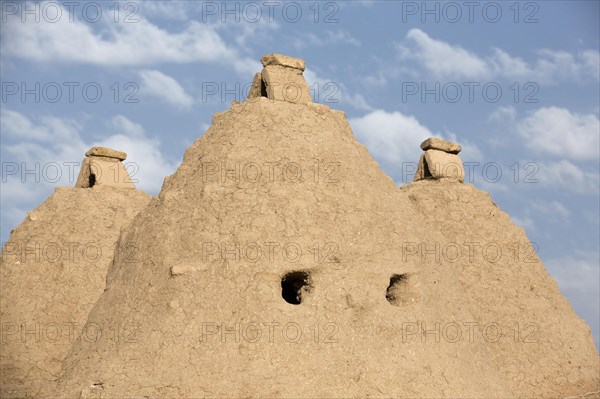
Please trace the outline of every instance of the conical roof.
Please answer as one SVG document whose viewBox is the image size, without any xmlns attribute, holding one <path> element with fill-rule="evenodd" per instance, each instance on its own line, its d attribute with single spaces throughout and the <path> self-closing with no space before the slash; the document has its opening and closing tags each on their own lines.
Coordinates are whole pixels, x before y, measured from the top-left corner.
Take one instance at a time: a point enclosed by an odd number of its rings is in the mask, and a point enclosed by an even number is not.
<svg viewBox="0 0 600 399">
<path fill-rule="evenodd" d="M 122 233 L 117 248 L 139 247 L 139 261 L 131 264 L 116 258 L 107 275 L 107 286 L 87 319 L 104 331 L 119 325 L 117 337 L 79 337 L 66 360 L 54 394 L 87 397 L 490 397 L 565 396 L 589 392 L 598 385 L 598 357 L 588 327 L 573 312 L 535 254 L 524 249 L 515 257 L 507 256 L 515 244 L 527 247 L 527 237 L 484 193 L 435 167 L 437 160 L 452 164 L 459 160 L 455 146 L 450 158 L 434 152 L 427 155 L 421 179 L 399 190 L 354 137 L 343 113 L 306 100 L 301 72 L 305 63 L 274 55 L 262 58 L 265 69 L 255 77 L 251 98 L 215 115 L 211 127 L 186 152 L 182 165 L 164 183 L 160 195 Z M 474 247 L 456 259 L 456 249 Z M 497 247 L 503 251 L 499 260 L 491 256 Z M 426 152 L 444 149 L 424 146 Z"/>
<path fill-rule="evenodd" d="M 148 204 L 150 196 L 133 188 L 133 183 L 125 184 L 127 174 L 121 176 L 122 182 L 110 180 L 108 172 L 101 177 L 100 167 L 94 165 L 98 160 L 91 154 L 84 159 L 81 176 L 89 176 L 90 164 L 99 180 L 92 188 L 60 187 L 40 206 L 28 214 L 24 222 L 12 231 L 8 241 L 3 246 L 0 267 L 0 318 L 2 325 L 2 339 L 0 353 L 0 396 L 4 398 L 13 397 L 34 397 L 54 379 L 67 352 L 81 332 L 94 333 L 96 326 L 86 325 L 87 315 L 104 289 L 107 269 L 114 256 L 116 243 L 121 227 L 129 223 L 140 210 Z M 130 247 L 117 255 L 124 260 L 131 261 L 137 256 L 136 248 Z M 111 166 L 120 162 L 105 155 L 99 162 L 108 162 Z M 119 153 L 123 160 L 126 154 Z"/>
</svg>

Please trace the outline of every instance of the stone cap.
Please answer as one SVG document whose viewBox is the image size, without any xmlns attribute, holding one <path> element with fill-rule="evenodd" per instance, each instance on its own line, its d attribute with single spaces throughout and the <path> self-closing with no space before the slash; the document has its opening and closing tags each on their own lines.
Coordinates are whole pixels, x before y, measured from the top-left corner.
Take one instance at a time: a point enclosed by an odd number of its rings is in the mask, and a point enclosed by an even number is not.
<svg viewBox="0 0 600 399">
<path fill-rule="evenodd" d="M 81 165 L 80 171 L 75 186 L 77 188 L 109 187 L 134 189 L 135 187 L 122 161 L 126 159 L 127 154 L 123 152 L 114 150 L 109 148 L 96 146 L 87 151 Z"/>
<path fill-rule="evenodd" d="M 273 65 L 282 66 L 297 69 L 304 71 L 305 69 L 305 64 L 304 60 L 280 54 L 273 53 L 263 56 L 261 59 L 262 65 L 266 67 L 266 66 Z"/>
<path fill-rule="evenodd" d="M 462 150 L 461 146 L 455 143 L 437 138 L 429 138 L 422 142 L 420 146 L 422 150 L 426 151 L 431 149 L 453 154 L 458 154 Z"/>
<path fill-rule="evenodd" d="M 126 159 L 127 153 L 115 150 L 105 147 L 96 146 L 93 147 L 85 153 L 85 156 L 88 157 L 94 156 L 101 157 L 114 158 L 122 161 Z"/>
</svg>

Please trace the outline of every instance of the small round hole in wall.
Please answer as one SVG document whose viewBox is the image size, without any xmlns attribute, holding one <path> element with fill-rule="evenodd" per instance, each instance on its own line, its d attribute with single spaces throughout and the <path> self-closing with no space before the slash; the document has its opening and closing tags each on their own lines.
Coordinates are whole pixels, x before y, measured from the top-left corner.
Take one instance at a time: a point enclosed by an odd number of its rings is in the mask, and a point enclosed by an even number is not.
<svg viewBox="0 0 600 399">
<path fill-rule="evenodd" d="M 298 305 L 302 303 L 303 297 L 304 295 L 312 290 L 312 287 L 309 274 L 303 271 L 295 271 L 285 274 L 281 281 L 282 297 L 287 302 L 294 305 Z"/>
<path fill-rule="evenodd" d="M 389 303 L 395 306 L 400 306 L 405 303 L 414 302 L 414 295 L 412 295 L 409 285 L 408 274 L 395 274 L 390 277 L 389 285 L 386 291 L 386 298 Z"/>
</svg>

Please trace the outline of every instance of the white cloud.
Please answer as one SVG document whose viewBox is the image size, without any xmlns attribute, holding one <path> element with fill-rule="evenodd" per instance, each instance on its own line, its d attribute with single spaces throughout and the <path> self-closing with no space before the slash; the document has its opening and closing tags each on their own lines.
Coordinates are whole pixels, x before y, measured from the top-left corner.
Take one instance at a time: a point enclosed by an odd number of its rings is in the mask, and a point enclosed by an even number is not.
<svg viewBox="0 0 600 399">
<path fill-rule="evenodd" d="M 521 171 L 521 178 L 523 182 L 531 183 L 522 186 L 531 188 L 535 187 L 556 188 L 578 194 L 598 194 L 600 187 L 600 177 L 598 170 L 597 163 L 591 165 L 588 161 L 597 162 L 600 157 L 600 123 L 597 116 L 592 114 L 577 114 L 563 108 L 551 107 L 539 108 L 524 118 L 518 118 L 514 106 L 496 108 L 488 117 L 488 121 L 499 123 L 504 128 L 516 132 L 517 136 L 523 140 L 522 146 L 539 155 L 540 159 L 532 163 L 531 159 L 519 162 L 525 169 Z M 496 139 L 492 144 L 499 148 L 509 148 L 514 145 L 515 136 L 507 136 L 503 139 Z"/>
<path fill-rule="evenodd" d="M 486 59 L 480 59 L 487 64 L 488 72 L 487 77 L 498 76 L 509 78 L 527 79 L 533 72 L 530 67 L 525 61 L 518 57 L 514 57 L 501 49 L 495 48 L 493 51 L 493 56 Z"/>
<path fill-rule="evenodd" d="M 584 63 L 584 67 L 591 76 L 594 76 L 596 81 L 600 80 L 600 52 L 593 50 L 588 50 L 580 53 L 580 57 Z"/>
<path fill-rule="evenodd" d="M 537 153 L 553 155 L 573 160 L 598 160 L 600 156 L 600 124 L 598 116 L 590 114 L 585 115 L 573 113 L 566 109 L 554 107 L 540 108 L 517 124 L 517 132 L 525 139 L 525 145 L 533 151 Z"/>
<path fill-rule="evenodd" d="M 598 71 L 599 65 L 598 61 L 599 55 L 598 51 L 589 50 L 581 52 L 575 55 L 567 52 L 544 49 L 538 52 L 540 59 L 537 60 L 535 66 L 530 67 L 530 71 L 527 77 L 532 78 L 538 75 L 538 79 L 545 83 L 553 83 L 557 80 L 582 79 L 587 76 L 598 80 Z"/>
<path fill-rule="evenodd" d="M 419 123 L 415 117 L 405 115 L 399 112 L 387 112 L 383 110 L 376 110 L 358 118 L 351 118 L 349 122 L 358 140 L 367 147 L 372 155 L 381 165 L 384 170 L 389 171 L 395 169 L 401 169 L 401 162 L 416 163 L 422 151 L 419 146 L 423 140 L 434 135 L 429 129 Z"/>
<path fill-rule="evenodd" d="M 400 47 L 402 59 L 412 58 L 416 58 L 424 64 L 426 68 L 438 78 L 482 78 L 490 75 L 489 67 L 486 62 L 474 54 L 469 52 L 461 47 L 451 45 L 445 42 L 433 39 L 424 32 L 419 29 L 413 28 L 407 33 L 406 38 L 417 46 L 417 52 L 403 46 Z"/>
<path fill-rule="evenodd" d="M 118 115 L 108 121 L 107 124 L 114 131 L 121 132 L 126 135 L 131 136 L 140 137 L 144 138 L 144 130 L 143 126 L 130 120 L 124 116 Z"/>
<path fill-rule="evenodd" d="M 72 120 L 56 118 L 57 117 L 42 117 L 40 125 L 35 125 L 27 118 L 20 113 L 3 108 L 1 111 L 2 135 L 25 139 L 50 143 L 57 141 L 66 142 L 71 142 L 78 137 L 79 124 Z"/>
<path fill-rule="evenodd" d="M 160 151 L 161 145 L 159 139 L 147 137 L 142 130 L 139 135 L 128 134 L 127 129 L 121 133 L 115 134 L 92 144 L 114 148 L 128 153 L 127 160 L 123 162 L 128 165 L 128 171 L 137 188 L 153 193 L 160 191 L 164 177 L 173 173 L 177 166 L 173 163 L 166 160 Z M 133 123 L 123 116 L 119 115 L 111 119 L 109 125 L 114 126 L 141 126 Z"/>
<path fill-rule="evenodd" d="M 400 57 L 403 61 L 411 62 L 416 59 L 437 79 L 492 79 L 501 77 L 508 79 L 527 79 L 544 84 L 555 84 L 562 80 L 574 80 L 584 82 L 591 78 L 598 82 L 599 78 L 600 53 L 596 50 L 588 50 L 573 54 L 567 52 L 542 49 L 537 52 L 538 58 L 532 63 L 528 63 L 522 59 L 511 55 L 501 49 L 494 48 L 491 55 L 483 57 L 469 51 L 458 45 L 454 45 L 431 37 L 420 29 L 414 28 L 407 33 L 405 41 L 397 46 Z"/>
<path fill-rule="evenodd" d="M 143 70 L 139 72 L 142 79 L 141 93 L 155 96 L 164 100 L 167 102 L 179 107 L 189 109 L 193 103 L 193 98 L 187 94 L 181 85 L 173 78 L 156 70 Z"/>
<path fill-rule="evenodd" d="M 140 15 L 135 15 L 139 22 L 131 23 L 113 23 L 111 13 L 104 13 L 105 17 L 95 24 L 87 24 L 75 18 L 70 22 L 68 9 L 62 8 L 63 17 L 53 24 L 44 20 L 37 22 L 30 17 L 23 23 L 18 15 L 7 15 L 7 22 L 3 24 L 1 45 L 3 54 L 40 62 L 77 63 L 105 66 L 142 66 L 168 62 L 176 63 L 209 62 L 232 65 L 237 71 L 244 73 L 256 70 L 256 62 L 240 55 L 237 50 L 228 46 L 219 35 L 213 25 L 191 21 L 183 29 L 176 33 L 169 32 L 154 25 Z"/>
<path fill-rule="evenodd" d="M 562 160 L 555 162 L 544 162 L 538 163 L 539 169 L 533 178 L 537 179 L 542 187 L 561 188 L 571 192 L 583 194 L 597 194 L 600 188 L 598 170 L 592 171 L 586 171 L 571 162 L 567 160 Z"/>
<path fill-rule="evenodd" d="M 102 140 L 85 141 L 80 134 L 83 127 L 71 120 L 52 117 L 38 117 L 31 119 L 18 112 L 2 109 L 0 121 L 1 132 L 11 141 L 3 143 L 3 150 L 9 155 L 2 158 L 4 163 L 13 162 L 18 166 L 17 174 L 2 176 L 7 180 L 3 183 L 2 198 L 2 220 L 16 209 L 20 210 L 15 218 L 21 220 L 25 213 L 39 203 L 50 194 L 55 186 L 74 186 L 85 152 L 94 145 L 104 146 L 124 151 L 128 154 L 125 164 L 131 164 L 127 171 L 136 173 L 131 179 L 138 180 L 136 187 L 154 194 L 159 191 L 164 178 L 175 170 L 177 165 L 165 159 L 160 150 L 161 144 L 159 140 L 147 136 L 142 126 L 121 115 L 117 115 L 106 122 L 106 130 L 114 134 L 102 134 Z M 55 168 L 46 168 L 52 164 L 56 165 L 60 173 L 59 178 L 55 178 Z M 35 170 L 39 172 L 26 175 L 21 174 L 22 170 Z"/>
<path fill-rule="evenodd" d="M 422 152 L 420 145 L 426 138 L 437 137 L 461 143 L 463 149 L 460 157 L 467 160 L 482 160 L 482 155 L 477 146 L 469 142 L 461 141 L 453 132 L 434 133 L 411 115 L 405 115 L 399 112 L 388 112 L 384 110 L 375 110 L 363 116 L 349 119 L 353 131 L 358 140 L 367 147 L 372 156 L 379 162 L 383 170 L 401 180 L 412 178 L 412 176 L 400 176 L 414 167 L 415 171 L 417 163 Z"/>
<path fill-rule="evenodd" d="M 517 116 L 517 112 L 514 106 L 500 106 L 493 111 L 488 117 L 488 121 L 492 122 L 509 123 L 514 122 Z"/>
</svg>

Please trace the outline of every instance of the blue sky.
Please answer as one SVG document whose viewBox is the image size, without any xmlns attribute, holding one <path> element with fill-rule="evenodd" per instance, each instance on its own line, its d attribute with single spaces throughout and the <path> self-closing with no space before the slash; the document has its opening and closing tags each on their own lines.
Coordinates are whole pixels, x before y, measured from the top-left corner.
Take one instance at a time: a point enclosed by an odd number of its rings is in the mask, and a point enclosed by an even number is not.
<svg viewBox="0 0 600 399">
<path fill-rule="evenodd" d="M 157 195 L 164 177 L 177 169 L 186 148 L 209 127 L 213 113 L 228 109 L 233 100 L 242 101 L 264 54 L 276 52 L 303 58 L 308 66 L 305 75 L 315 100 L 346 112 L 356 136 L 398 185 L 411 180 L 423 138 L 435 135 L 463 144 L 462 160 L 467 164 L 467 180 L 489 193 L 537 245 L 539 255 L 579 315 L 587 321 L 593 331 L 597 346 L 600 340 L 599 167 L 600 152 L 599 95 L 599 3 L 595 1 L 421 2 L 402 1 L 240 2 L 25 2 L 1 1 L 1 135 L 2 143 L 1 238 L 3 243 L 28 212 L 46 199 L 56 186 L 73 186 L 85 151 L 93 145 L 104 145 L 128 152 L 128 166 L 141 190 Z"/>
</svg>

